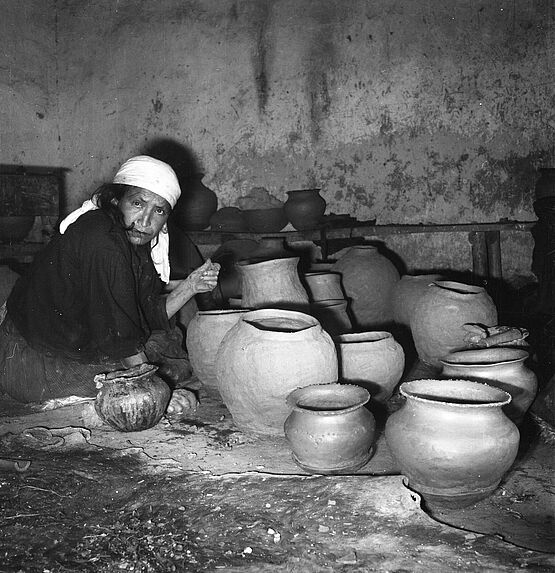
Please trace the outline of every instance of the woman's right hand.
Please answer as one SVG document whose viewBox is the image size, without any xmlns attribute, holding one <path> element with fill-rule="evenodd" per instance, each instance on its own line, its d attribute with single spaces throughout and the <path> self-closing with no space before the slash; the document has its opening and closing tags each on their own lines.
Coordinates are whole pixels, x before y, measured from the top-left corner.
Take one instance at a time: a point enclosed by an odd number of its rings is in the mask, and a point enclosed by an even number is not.
<svg viewBox="0 0 555 573">
<path fill-rule="evenodd" d="M 212 291 L 216 286 L 220 269 L 220 265 L 217 263 L 213 263 L 209 258 L 203 265 L 193 271 L 185 280 L 189 283 L 190 287 L 194 294 Z"/>
</svg>

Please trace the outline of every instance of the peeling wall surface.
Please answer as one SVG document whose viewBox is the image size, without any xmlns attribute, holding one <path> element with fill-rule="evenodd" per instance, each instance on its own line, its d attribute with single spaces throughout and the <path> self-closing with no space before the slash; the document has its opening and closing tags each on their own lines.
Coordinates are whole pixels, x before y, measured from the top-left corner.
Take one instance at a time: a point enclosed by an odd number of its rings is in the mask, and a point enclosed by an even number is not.
<svg viewBox="0 0 555 573">
<path fill-rule="evenodd" d="M 22 2 L 0 0 L 3 16 L 0 27 L 5 48 L 0 67 L 0 163 L 66 166 L 70 208 L 79 204 L 131 154 L 166 152 L 175 169 L 205 172 L 204 182 L 218 194 L 220 206 L 232 205 L 253 187 L 261 186 L 285 201 L 287 190 L 320 187 L 330 213 L 347 213 L 361 220 L 376 219 L 378 224 L 490 222 L 501 219 L 536 220 L 532 206 L 538 167 L 555 165 L 555 128 L 553 6 L 549 0 L 490 1 L 388 0 L 156 0 L 39 0 Z M 516 274 L 529 272 L 532 240 L 524 237 L 505 241 L 516 258 L 504 252 L 507 264 Z M 442 253 L 448 264 L 461 264 L 461 252 Z M 422 249 L 413 248 L 407 256 L 417 258 Z M 429 240 L 418 235 L 411 244 Z M 431 255 L 442 256 L 440 244 Z"/>
</svg>

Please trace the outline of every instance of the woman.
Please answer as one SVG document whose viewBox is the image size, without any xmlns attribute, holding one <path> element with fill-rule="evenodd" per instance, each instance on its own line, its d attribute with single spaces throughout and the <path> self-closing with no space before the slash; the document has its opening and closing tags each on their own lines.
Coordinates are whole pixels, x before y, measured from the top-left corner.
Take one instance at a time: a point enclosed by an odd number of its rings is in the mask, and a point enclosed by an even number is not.
<svg viewBox="0 0 555 573">
<path fill-rule="evenodd" d="M 0 389 L 20 402 L 38 402 L 71 395 L 96 396 L 94 376 L 99 373 L 124 369 L 149 361 L 161 366 L 160 372 L 175 372 L 166 363 L 180 364 L 180 360 L 164 360 L 164 344 L 170 345 L 172 337 L 171 319 L 181 307 L 197 293 L 210 292 L 216 285 L 220 266 L 208 261 L 182 281 L 171 281 L 171 291 L 165 296 L 163 292 L 169 277 L 167 220 L 180 195 L 178 180 L 170 165 L 148 156 L 136 156 L 121 165 L 111 184 L 103 186 L 79 209 L 62 221 L 60 231 L 37 257 L 26 274 L 18 280 L 7 302 L 7 313 L 0 327 Z M 197 407 L 193 392 L 177 388 L 173 393 L 167 413 L 178 416 L 187 409 Z M 187 361 L 181 357 L 182 377 L 187 378 Z M 176 380 L 173 376 L 173 387 L 183 386 L 184 380 Z"/>
</svg>

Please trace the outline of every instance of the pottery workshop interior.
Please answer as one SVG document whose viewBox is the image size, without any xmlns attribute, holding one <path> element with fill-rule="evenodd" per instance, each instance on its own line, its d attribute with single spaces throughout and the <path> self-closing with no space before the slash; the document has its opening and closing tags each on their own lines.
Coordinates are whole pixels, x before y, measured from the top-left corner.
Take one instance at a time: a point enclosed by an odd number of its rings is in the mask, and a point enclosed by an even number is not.
<svg viewBox="0 0 555 573">
<path fill-rule="evenodd" d="M 555 160 L 554 5 L 546 0 L 156 0 L 0 0 L 0 572 L 391 572 L 555 571 Z"/>
</svg>

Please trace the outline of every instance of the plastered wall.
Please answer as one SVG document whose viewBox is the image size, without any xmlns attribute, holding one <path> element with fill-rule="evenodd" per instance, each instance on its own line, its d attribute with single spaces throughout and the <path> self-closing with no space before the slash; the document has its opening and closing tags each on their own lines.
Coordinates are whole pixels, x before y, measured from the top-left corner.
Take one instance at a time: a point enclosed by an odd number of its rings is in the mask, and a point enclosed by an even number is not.
<svg viewBox="0 0 555 573">
<path fill-rule="evenodd" d="M 1 0 L 0 32 L 6 47 L 0 70 L 0 163 L 50 165 L 68 168 L 68 207 L 77 206 L 131 154 L 164 152 L 177 169 L 205 172 L 204 182 L 219 194 L 220 206 L 231 205 L 254 186 L 262 186 L 282 200 L 289 189 L 321 187 L 330 213 L 347 213 L 361 220 L 376 218 L 378 224 L 488 222 L 501 219 L 534 220 L 533 189 L 538 167 L 554 165 L 553 6 L 548 0 L 491 1 L 245 0 L 157 0 L 48 0 L 20 2 Z M 468 267 L 470 261 L 466 238 L 441 236 L 400 238 L 395 244 L 410 267 Z M 503 236 L 503 264 L 510 274 L 529 275 L 533 242 L 528 235 Z"/>
</svg>

